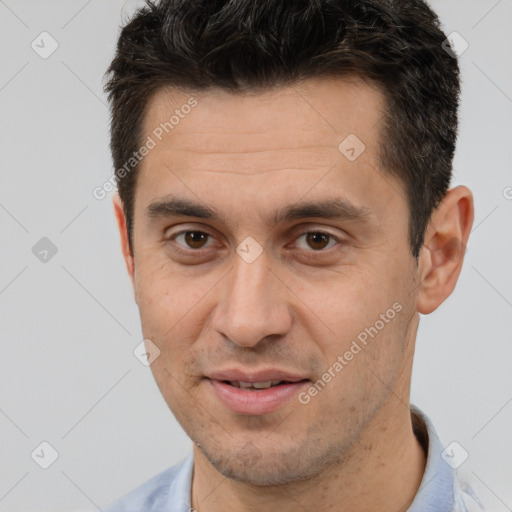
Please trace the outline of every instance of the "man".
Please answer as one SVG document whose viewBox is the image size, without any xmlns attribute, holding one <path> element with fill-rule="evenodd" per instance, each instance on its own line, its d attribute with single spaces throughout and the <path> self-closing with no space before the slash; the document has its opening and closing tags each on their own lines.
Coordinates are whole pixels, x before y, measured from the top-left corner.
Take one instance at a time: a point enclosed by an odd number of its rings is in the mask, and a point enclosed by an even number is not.
<svg viewBox="0 0 512 512">
<path fill-rule="evenodd" d="M 109 511 L 357 511 L 426 512 L 480 510 L 478 500 L 441 456 L 442 446 L 428 417 L 409 403 L 411 372 L 419 314 L 430 314 L 451 294 L 458 278 L 473 219 L 473 195 L 464 185 L 449 189 L 457 126 L 459 70 L 436 16 L 423 1 L 264 0 L 188 1 L 168 0 L 142 7 L 122 30 L 106 88 L 112 108 L 111 144 L 119 193 L 113 198 L 123 252 L 139 310 L 148 359 L 164 399 L 193 443 L 193 453 L 180 464 L 161 473 L 113 505 Z"/>
</svg>

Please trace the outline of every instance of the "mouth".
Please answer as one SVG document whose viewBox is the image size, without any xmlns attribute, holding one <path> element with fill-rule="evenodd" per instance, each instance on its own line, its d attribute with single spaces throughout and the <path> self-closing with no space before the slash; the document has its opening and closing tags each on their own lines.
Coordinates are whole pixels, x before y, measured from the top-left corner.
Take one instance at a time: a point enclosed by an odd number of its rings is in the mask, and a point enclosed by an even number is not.
<svg viewBox="0 0 512 512">
<path fill-rule="evenodd" d="M 297 378 L 265 380 L 253 379 L 243 380 L 206 378 L 206 380 L 210 385 L 216 401 L 233 413 L 240 415 L 251 415 L 255 416 L 269 414 L 293 403 L 293 398 L 297 396 L 304 387 L 311 384 L 311 380 Z"/>
<path fill-rule="evenodd" d="M 222 382 L 233 387 L 246 390 L 255 391 L 272 388 L 277 386 L 289 384 L 294 384 L 297 382 L 302 382 L 308 379 L 304 379 L 300 381 L 291 381 L 281 380 L 258 382 L 253 382 L 233 381 L 223 380 Z"/>
</svg>

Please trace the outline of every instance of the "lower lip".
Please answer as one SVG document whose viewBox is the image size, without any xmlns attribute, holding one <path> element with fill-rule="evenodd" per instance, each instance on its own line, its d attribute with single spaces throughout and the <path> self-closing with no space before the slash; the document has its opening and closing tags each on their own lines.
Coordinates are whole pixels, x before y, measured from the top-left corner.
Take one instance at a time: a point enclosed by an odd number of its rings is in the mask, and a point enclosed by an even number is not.
<svg viewBox="0 0 512 512">
<path fill-rule="evenodd" d="M 216 394 L 220 401 L 228 408 L 235 413 L 249 415 L 260 415 L 270 413 L 276 410 L 299 393 L 301 388 L 307 385 L 308 381 L 303 381 L 278 385 L 270 388 L 259 390 L 247 390 L 235 387 L 220 381 L 208 379 Z"/>
</svg>

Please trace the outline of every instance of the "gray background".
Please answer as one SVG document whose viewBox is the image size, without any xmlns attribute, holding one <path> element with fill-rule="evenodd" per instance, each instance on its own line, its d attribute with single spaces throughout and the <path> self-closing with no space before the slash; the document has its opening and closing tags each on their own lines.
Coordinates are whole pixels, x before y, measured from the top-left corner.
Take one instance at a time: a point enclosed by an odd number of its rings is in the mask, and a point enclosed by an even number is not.
<svg viewBox="0 0 512 512">
<path fill-rule="evenodd" d="M 102 77 L 112 57 L 119 25 L 139 2 L 115 0 L 0 1 L 0 139 L 2 146 L 0 165 L 0 345 L 0 511 L 96 510 L 184 457 L 192 446 L 163 401 L 148 369 L 131 352 L 142 340 L 138 314 L 122 258 L 110 197 L 99 202 L 91 192 L 112 174 L 108 143 L 108 112 L 102 88 Z M 476 219 L 466 253 L 466 261 L 455 292 L 434 314 L 421 318 L 413 380 L 412 401 L 431 417 L 445 446 L 455 440 L 470 454 L 463 466 L 480 482 L 484 493 L 496 500 L 495 511 L 512 510 L 512 371 L 512 310 L 510 217 L 512 208 L 512 71 L 511 0 L 489 1 L 433 1 L 447 32 L 458 31 L 470 45 L 459 58 L 464 75 L 461 120 L 454 184 L 467 184 L 475 193 Z M 45 471 L 30 456 L 43 440 L 49 442 L 60 455 Z M 50 57 L 43 59 L 30 46 L 46 30 L 60 45 Z M 42 237 L 48 237 L 59 251 L 43 263 L 31 250 Z M 50 49 L 51 40 L 45 39 L 44 50 Z"/>
</svg>

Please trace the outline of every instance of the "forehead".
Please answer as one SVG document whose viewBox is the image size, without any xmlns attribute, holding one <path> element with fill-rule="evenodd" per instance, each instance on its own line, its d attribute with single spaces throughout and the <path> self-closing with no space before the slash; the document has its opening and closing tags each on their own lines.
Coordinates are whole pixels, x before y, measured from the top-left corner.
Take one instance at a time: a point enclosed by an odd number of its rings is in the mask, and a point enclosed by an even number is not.
<svg viewBox="0 0 512 512">
<path fill-rule="evenodd" d="M 338 197 L 352 197 L 352 204 L 363 206 L 364 189 L 371 190 L 371 180 L 377 189 L 383 177 L 377 175 L 380 119 L 384 108 L 383 96 L 377 89 L 360 80 L 352 79 L 317 79 L 266 91 L 235 94 L 219 90 L 202 92 L 173 89 L 161 89 L 148 102 L 143 125 L 143 139 L 153 138 L 155 145 L 140 164 L 136 201 L 146 206 L 159 198 L 172 194 L 208 204 L 219 210 L 237 207 L 245 200 L 264 209 L 290 203 L 307 194 L 310 198 L 335 197 L 334 186 L 342 192 Z M 339 150 L 346 140 L 359 141 L 364 150 L 356 160 L 349 159 Z"/>
<path fill-rule="evenodd" d="M 232 93 L 219 89 L 199 92 L 168 88 L 157 91 L 147 103 L 143 126 L 144 133 L 163 137 L 159 149 L 168 148 L 183 152 L 196 152 L 200 149 L 212 153 L 229 153 L 244 152 L 243 156 L 252 151 L 310 148 L 328 148 L 338 151 L 338 144 L 350 134 L 356 134 L 370 152 L 377 141 L 379 123 L 384 109 L 384 98 L 378 89 L 359 79 L 352 77 L 315 79 L 258 92 Z"/>
</svg>

